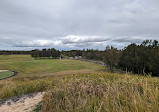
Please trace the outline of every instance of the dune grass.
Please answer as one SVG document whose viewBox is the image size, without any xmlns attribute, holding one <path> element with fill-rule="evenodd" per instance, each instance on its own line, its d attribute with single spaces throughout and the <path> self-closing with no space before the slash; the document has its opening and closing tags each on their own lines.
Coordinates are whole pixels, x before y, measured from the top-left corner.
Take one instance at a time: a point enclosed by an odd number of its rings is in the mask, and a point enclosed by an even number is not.
<svg viewBox="0 0 159 112">
<path fill-rule="evenodd" d="M 13 61 L 2 63 L 1 64 L 5 65 L 4 70 L 8 63 L 11 63 L 11 65 L 8 65 L 9 68 L 13 67 L 15 69 L 19 70 L 23 68 L 20 72 L 20 75 L 18 75 L 9 79 L 0 81 L 0 99 L 6 98 L 23 94 L 35 92 L 45 91 L 46 93 L 38 111 L 45 112 L 55 112 L 53 111 L 62 112 L 64 111 L 69 112 L 120 112 L 118 111 L 125 112 L 159 112 L 159 79 L 156 77 L 149 77 L 133 75 L 106 72 L 102 70 L 103 68 L 97 65 L 82 61 L 70 60 L 34 60 L 26 55 L 27 60 L 22 59 L 16 62 L 17 59 L 9 59 Z M 24 71 L 31 69 L 30 71 Z M 51 69 L 54 68 L 54 70 Z"/>
<path fill-rule="evenodd" d="M 4 72 L 0 72 L 0 79 L 2 79 L 10 76 L 14 74 L 10 71 L 2 71 Z"/>
</svg>

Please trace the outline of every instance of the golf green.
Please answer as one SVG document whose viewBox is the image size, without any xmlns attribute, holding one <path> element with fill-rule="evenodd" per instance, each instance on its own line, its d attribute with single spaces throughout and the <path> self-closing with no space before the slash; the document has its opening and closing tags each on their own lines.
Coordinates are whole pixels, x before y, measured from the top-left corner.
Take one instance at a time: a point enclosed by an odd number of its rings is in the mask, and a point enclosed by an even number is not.
<svg viewBox="0 0 159 112">
<path fill-rule="evenodd" d="M 1 71 L 0 74 L 0 79 L 3 79 L 9 77 L 13 75 L 13 72 L 9 71 Z"/>
</svg>

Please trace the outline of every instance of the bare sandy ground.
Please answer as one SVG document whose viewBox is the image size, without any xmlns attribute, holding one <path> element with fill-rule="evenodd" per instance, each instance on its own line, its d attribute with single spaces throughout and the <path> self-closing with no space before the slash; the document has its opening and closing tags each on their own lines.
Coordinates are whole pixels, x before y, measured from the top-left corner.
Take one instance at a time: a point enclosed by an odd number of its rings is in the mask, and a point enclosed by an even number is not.
<svg viewBox="0 0 159 112">
<path fill-rule="evenodd" d="M 9 71 L 7 70 L 0 70 L 0 72 Z"/>
<path fill-rule="evenodd" d="M 0 101 L 0 112 L 32 112 L 41 101 L 43 100 L 44 92 L 38 92 L 40 93 L 35 93 L 24 95 L 18 97 L 14 97 L 4 100 Z"/>
</svg>

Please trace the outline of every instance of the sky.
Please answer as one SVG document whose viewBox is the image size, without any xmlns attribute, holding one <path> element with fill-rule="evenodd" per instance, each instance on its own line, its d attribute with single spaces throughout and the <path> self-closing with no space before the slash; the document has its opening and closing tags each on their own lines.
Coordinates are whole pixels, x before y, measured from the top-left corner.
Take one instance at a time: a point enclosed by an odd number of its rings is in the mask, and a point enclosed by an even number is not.
<svg viewBox="0 0 159 112">
<path fill-rule="evenodd" d="M 135 43 L 138 44 L 147 39 L 154 39 L 159 40 L 159 0 L 0 0 L 0 50 L 26 50 L 48 48 L 55 48 L 59 50 L 83 49 L 85 48 L 94 49 L 98 49 L 103 50 L 107 45 L 111 45 L 120 49 L 124 48 L 126 46 L 131 43 Z"/>
</svg>

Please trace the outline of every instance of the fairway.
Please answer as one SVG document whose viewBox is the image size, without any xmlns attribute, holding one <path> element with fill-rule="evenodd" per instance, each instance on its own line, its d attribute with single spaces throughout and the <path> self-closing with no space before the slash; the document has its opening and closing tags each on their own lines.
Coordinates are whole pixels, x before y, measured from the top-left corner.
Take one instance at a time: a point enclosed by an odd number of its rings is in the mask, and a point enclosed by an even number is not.
<svg viewBox="0 0 159 112">
<path fill-rule="evenodd" d="M 17 75 L 28 75 L 26 76 L 33 75 L 37 75 L 45 73 L 52 73 L 64 71 L 79 70 L 83 70 L 98 71 L 104 68 L 98 65 L 87 62 L 77 60 L 63 59 L 45 59 L 33 60 L 35 59 L 30 57 L 32 56 L 28 55 L 5 55 L 7 56 L 2 55 L 1 57 L 0 55 L 0 68 L 3 69 L 7 69 L 11 70 L 16 71 L 20 74 Z"/>
<path fill-rule="evenodd" d="M 0 79 L 3 79 L 9 77 L 13 75 L 13 72 L 9 71 L 4 71 L 0 72 Z"/>
</svg>

